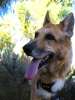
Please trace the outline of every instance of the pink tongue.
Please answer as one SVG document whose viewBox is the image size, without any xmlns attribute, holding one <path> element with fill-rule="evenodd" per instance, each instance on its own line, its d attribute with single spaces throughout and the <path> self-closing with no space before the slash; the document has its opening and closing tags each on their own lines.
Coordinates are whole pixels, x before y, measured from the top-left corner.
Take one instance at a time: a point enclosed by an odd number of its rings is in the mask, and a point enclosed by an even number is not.
<svg viewBox="0 0 75 100">
<path fill-rule="evenodd" d="M 39 63 L 40 65 L 40 60 L 33 60 L 29 66 L 29 67 L 26 72 L 25 76 L 28 80 L 32 80 L 34 78 L 38 71 Z"/>
</svg>

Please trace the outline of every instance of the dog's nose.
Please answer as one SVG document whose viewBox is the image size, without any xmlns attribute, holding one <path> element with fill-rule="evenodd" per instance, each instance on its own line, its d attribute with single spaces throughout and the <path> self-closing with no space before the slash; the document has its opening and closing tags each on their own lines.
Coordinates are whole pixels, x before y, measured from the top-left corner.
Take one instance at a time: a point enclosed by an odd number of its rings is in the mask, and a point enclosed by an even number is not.
<svg viewBox="0 0 75 100">
<path fill-rule="evenodd" d="M 27 44 L 23 47 L 24 52 L 29 56 L 31 55 L 31 46 Z"/>
<path fill-rule="evenodd" d="M 29 56 L 33 55 L 32 54 L 32 51 L 35 47 L 35 42 L 30 42 L 24 46 L 23 49 L 25 53 Z"/>
</svg>

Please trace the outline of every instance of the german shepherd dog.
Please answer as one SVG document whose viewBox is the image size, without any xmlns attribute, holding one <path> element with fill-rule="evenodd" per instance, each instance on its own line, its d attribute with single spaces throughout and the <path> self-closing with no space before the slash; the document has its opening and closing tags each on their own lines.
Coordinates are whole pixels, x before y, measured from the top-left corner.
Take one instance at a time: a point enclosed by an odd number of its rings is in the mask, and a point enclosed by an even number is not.
<svg viewBox="0 0 75 100">
<path fill-rule="evenodd" d="M 25 45 L 24 45 L 23 49 L 25 53 L 29 56 L 32 56 L 33 58 L 29 67 L 26 72 L 26 75 L 25 75 L 27 79 L 32 80 L 31 95 L 31 100 L 53 100 L 51 99 L 56 93 L 56 92 L 60 91 L 63 87 L 65 82 L 65 77 L 68 73 L 70 70 L 71 63 L 72 59 L 72 53 L 71 42 L 71 38 L 73 34 L 74 21 L 74 17 L 72 13 L 68 14 L 68 16 L 64 18 L 65 19 L 58 24 L 55 24 L 51 23 L 51 21 L 49 17 L 49 11 L 47 11 L 43 25 L 43 27 L 39 29 L 35 32 L 35 36 L 34 40 L 31 41 Z"/>
</svg>

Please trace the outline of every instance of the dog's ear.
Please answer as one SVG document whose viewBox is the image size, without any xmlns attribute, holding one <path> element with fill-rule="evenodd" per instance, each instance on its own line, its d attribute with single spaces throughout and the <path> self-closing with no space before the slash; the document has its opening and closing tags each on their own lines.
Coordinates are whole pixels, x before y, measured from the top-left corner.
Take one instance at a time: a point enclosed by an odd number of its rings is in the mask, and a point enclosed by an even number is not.
<svg viewBox="0 0 75 100">
<path fill-rule="evenodd" d="M 62 30 L 65 32 L 68 37 L 72 37 L 73 33 L 74 23 L 74 18 L 73 13 L 71 13 L 66 17 L 65 18 L 62 22 L 60 22 Z"/>
<path fill-rule="evenodd" d="M 48 13 L 46 13 L 43 25 L 44 26 L 49 23 L 50 23 L 49 11 L 46 12 Z"/>
</svg>

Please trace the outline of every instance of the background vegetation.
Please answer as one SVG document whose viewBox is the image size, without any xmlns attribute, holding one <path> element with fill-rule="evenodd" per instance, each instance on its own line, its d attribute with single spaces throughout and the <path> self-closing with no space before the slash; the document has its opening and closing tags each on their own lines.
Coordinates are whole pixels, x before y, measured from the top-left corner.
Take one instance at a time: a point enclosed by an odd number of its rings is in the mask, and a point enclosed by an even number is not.
<svg viewBox="0 0 75 100">
<path fill-rule="evenodd" d="M 4 13 L 0 12 L 0 47 L 0 99 L 3 100 L 29 100 L 30 95 L 29 97 L 28 93 L 30 92 L 28 82 L 24 78 L 25 69 L 28 63 L 29 63 L 29 59 L 25 56 L 23 51 L 21 49 L 21 54 L 19 53 L 16 54 L 14 51 L 14 49 L 18 41 L 17 39 L 16 41 L 14 36 L 17 34 L 16 40 L 18 37 L 22 39 L 23 38 L 19 36 L 22 35 L 23 37 L 32 38 L 34 37 L 35 30 L 41 27 L 43 22 L 46 11 L 49 10 L 50 12 L 50 17 L 52 22 L 55 23 L 59 23 L 59 21 L 63 19 L 71 10 L 72 2 L 72 0 L 20 0 L 16 2 L 14 8 L 12 8 L 11 10 L 9 6 L 10 5 L 6 5 L 12 0 L 0 0 L 0 7 L 1 11 L 4 11 Z M 7 8 L 9 8 L 7 12 L 5 11 L 7 6 L 9 7 Z M 12 9 L 13 9 L 13 13 L 12 10 Z M 16 17 L 13 16 L 15 15 Z M 18 47 L 17 49 L 19 50 Z M 11 31 L 12 29 L 12 33 Z"/>
</svg>

